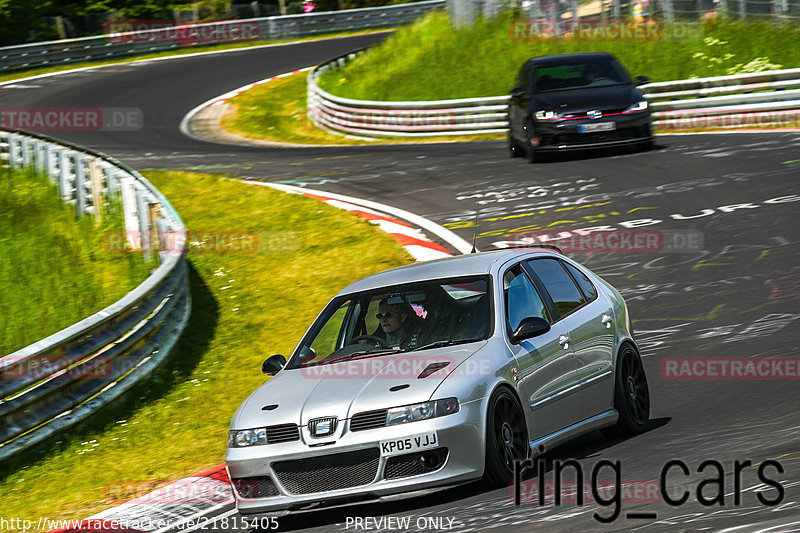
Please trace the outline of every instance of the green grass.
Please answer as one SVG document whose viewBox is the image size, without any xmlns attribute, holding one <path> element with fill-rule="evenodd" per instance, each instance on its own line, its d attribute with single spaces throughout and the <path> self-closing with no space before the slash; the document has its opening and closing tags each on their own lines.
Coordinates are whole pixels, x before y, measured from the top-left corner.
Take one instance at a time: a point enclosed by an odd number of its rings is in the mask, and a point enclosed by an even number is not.
<svg viewBox="0 0 800 533">
<path fill-rule="evenodd" d="M 286 142 L 302 144 L 374 144 L 374 141 L 362 140 L 334 134 L 315 126 L 308 117 L 306 96 L 307 80 L 307 73 L 303 72 L 275 80 L 248 90 L 227 101 L 233 106 L 222 119 L 221 126 L 226 131 L 248 138 L 278 142 Z M 476 140 L 505 138 L 501 135 L 475 135 L 473 136 L 449 137 L 445 136 L 413 139 L 381 139 L 381 143 L 412 143 L 462 140 Z"/>
<path fill-rule="evenodd" d="M 780 26 L 758 21 L 710 21 L 703 26 L 702 38 L 668 41 L 584 41 L 574 40 L 527 42 L 513 39 L 510 14 L 489 21 L 481 20 L 470 28 L 454 32 L 445 13 L 432 13 L 408 27 L 397 31 L 385 41 L 343 68 L 330 71 L 321 79 L 322 88 L 338 96 L 375 100 L 428 100 L 503 95 L 508 94 L 521 64 L 529 57 L 562 53 L 604 51 L 615 54 L 633 76 L 644 75 L 655 81 L 663 81 L 737 73 L 757 69 L 800 67 L 800 27 L 787 25 Z"/>
<path fill-rule="evenodd" d="M 44 176 L 0 166 L 0 295 L 0 355 L 5 355 L 69 326 L 118 300 L 148 277 L 148 265 L 143 262 L 141 255 L 109 253 L 105 245 L 107 232 L 122 229 L 122 217 L 118 210 L 108 211 L 98 225 L 90 215 L 76 220 L 74 207 L 62 203 L 56 186 Z"/>
<path fill-rule="evenodd" d="M 44 74 L 80 68 L 93 67 L 134 62 L 144 60 L 172 56 L 176 56 L 206 52 L 220 51 L 270 45 L 349 36 L 383 32 L 388 30 L 363 30 L 337 33 L 293 39 L 269 40 L 262 40 L 202 46 L 189 46 L 177 49 L 123 58 L 75 63 L 49 67 L 45 67 L 15 72 L 0 74 L 0 82 L 14 80 Z"/>
<path fill-rule="evenodd" d="M 183 173 L 145 172 L 146 177 L 168 197 L 189 228 L 189 234 L 213 231 L 258 232 L 260 237 L 254 253 L 224 254 L 192 252 L 188 254 L 193 308 L 188 326 L 166 363 L 153 378 L 135 386 L 124 399 L 98 413 L 91 422 L 61 436 L 60 440 L 4 466 L 0 476 L 3 517 L 33 518 L 46 515 L 52 518 L 81 519 L 121 502 L 114 497 L 138 487 L 130 497 L 223 462 L 229 422 L 236 408 L 265 378 L 260 371 L 262 361 L 274 352 L 288 355 L 322 306 L 344 286 L 369 274 L 412 261 L 393 239 L 356 216 L 313 199 L 207 175 Z"/>
</svg>

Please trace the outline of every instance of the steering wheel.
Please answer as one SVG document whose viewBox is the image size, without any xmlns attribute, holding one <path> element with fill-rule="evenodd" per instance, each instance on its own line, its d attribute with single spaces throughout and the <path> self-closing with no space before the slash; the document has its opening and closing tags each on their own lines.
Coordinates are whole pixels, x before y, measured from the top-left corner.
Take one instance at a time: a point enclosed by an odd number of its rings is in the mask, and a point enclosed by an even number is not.
<svg viewBox="0 0 800 533">
<path fill-rule="evenodd" d="M 386 340 L 380 337 L 373 335 L 360 335 L 352 339 L 351 344 L 357 343 L 362 340 L 366 340 L 372 342 L 374 342 L 384 348 L 389 348 L 390 346 Z"/>
</svg>

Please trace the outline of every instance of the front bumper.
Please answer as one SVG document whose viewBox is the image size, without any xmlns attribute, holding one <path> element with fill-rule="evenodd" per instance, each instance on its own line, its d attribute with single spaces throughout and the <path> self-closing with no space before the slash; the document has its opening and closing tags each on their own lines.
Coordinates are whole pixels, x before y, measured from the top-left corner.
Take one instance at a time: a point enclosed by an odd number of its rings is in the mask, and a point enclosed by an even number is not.
<svg viewBox="0 0 800 533">
<path fill-rule="evenodd" d="M 579 119 L 535 120 L 534 125 L 534 147 L 538 150 L 554 150 L 587 149 L 619 145 L 652 142 L 653 138 L 651 124 L 652 120 L 649 112 L 609 115 L 595 120 L 584 118 Z M 614 130 L 581 133 L 580 126 L 590 126 L 608 122 L 614 123 Z"/>
<path fill-rule="evenodd" d="M 319 505 L 336 505 L 365 500 L 375 500 L 385 496 L 462 483 L 482 477 L 484 466 L 485 434 L 480 400 L 461 404 L 459 413 L 433 419 L 355 432 L 349 430 L 349 420 L 343 421 L 337 435 L 322 439 L 311 439 L 306 427 L 301 428 L 299 441 L 243 448 L 227 448 L 226 462 L 233 485 L 238 511 L 245 516 L 271 512 L 300 510 Z M 433 470 L 414 468 L 410 462 L 400 464 L 399 455 L 385 457 L 380 454 L 380 442 L 435 431 L 440 445 L 430 451 L 438 450 L 444 463 Z M 297 470 L 287 473 L 286 464 L 312 467 L 305 477 Z M 309 492 L 308 481 L 315 476 L 320 491 Z M 339 484 L 353 483 L 357 485 L 343 488 L 332 488 Z M 320 447 L 320 442 L 333 442 Z"/>
</svg>

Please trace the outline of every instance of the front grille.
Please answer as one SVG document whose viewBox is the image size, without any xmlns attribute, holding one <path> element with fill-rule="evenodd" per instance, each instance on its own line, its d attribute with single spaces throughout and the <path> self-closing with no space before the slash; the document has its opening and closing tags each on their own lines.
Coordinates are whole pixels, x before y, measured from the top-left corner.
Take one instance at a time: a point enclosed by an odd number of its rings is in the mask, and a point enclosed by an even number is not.
<svg viewBox="0 0 800 533">
<path fill-rule="evenodd" d="M 278 480 L 290 494 L 307 494 L 349 488 L 368 484 L 375 480 L 378 468 L 380 456 L 378 448 L 371 448 L 363 450 L 312 457 L 297 460 L 274 462 L 272 467 L 277 476 Z"/>
<path fill-rule="evenodd" d="M 413 476 L 429 473 L 438 470 L 443 466 L 448 454 L 448 448 L 439 448 L 434 450 L 401 455 L 392 457 L 387 460 L 385 468 L 384 478 L 388 480 Z M 434 461 L 428 460 L 435 457 Z"/>
<path fill-rule="evenodd" d="M 308 424 L 308 428 L 311 436 L 317 438 L 329 436 L 335 433 L 337 425 L 337 417 L 327 417 L 311 420 Z"/>
<path fill-rule="evenodd" d="M 260 477 L 232 479 L 232 484 L 239 496 L 243 498 L 252 499 L 278 496 L 279 492 L 274 482 L 270 476 L 258 476 Z"/>
<path fill-rule="evenodd" d="M 352 417 L 350 424 L 350 431 L 358 431 L 382 427 L 386 426 L 386 421 L 387 409 L 379 410 L 358 413 Z"/>
<path fill-rule="evenodd" d="M 297 426 L 293 424 L 286 424 L 282 425 L 271 426 L 266 428 L 267 434 L 267 442 L 270 444 L 285 442 L 295 441 L 299 440 L 299 431 Z"/>
<path fill-rule="evenodd" d="M 579 145 L 599 142 L 620 140 L 633 139 L 640 136 L 638 128 L 622 128 L 617 130 L 599 132 L 585 133 L 574 133 L 557 135 L 553 144 Z"/>
</svg>

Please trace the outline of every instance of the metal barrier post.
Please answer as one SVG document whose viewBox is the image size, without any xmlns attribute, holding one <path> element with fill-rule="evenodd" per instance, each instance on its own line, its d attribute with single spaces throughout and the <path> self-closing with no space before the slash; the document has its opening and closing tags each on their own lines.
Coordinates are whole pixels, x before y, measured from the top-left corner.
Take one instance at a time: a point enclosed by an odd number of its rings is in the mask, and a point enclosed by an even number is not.
<svg viewBox="0 0 800 533">
<path fill-rule="evenodd" d="M 86 177 L 85 166 L 86 157 L 82 154 L 76 153 L 74 160 L 75 160 L 75 180 L 74 184 L 76 204 L 76 215 L 79 219 L 85 214 L 86 206 L 86 190 L 85 185 Z"/>
<path fill-rule="evenodd" d="M 63 149 L 59 149 L 57 153 L 59 161 L 59 194 L 64 199 L 71 197 L 70 182 L 70 172 L 71 162 L 67 150 Z"/>
<path fill-rule="evenodd" d="M 16 136 L 13 134 L 8 134 L 7 140 L 8 144 L 8 162 L 9 168 L 14 169 L 17 165 L 17 157 Z"/>
</svg>

